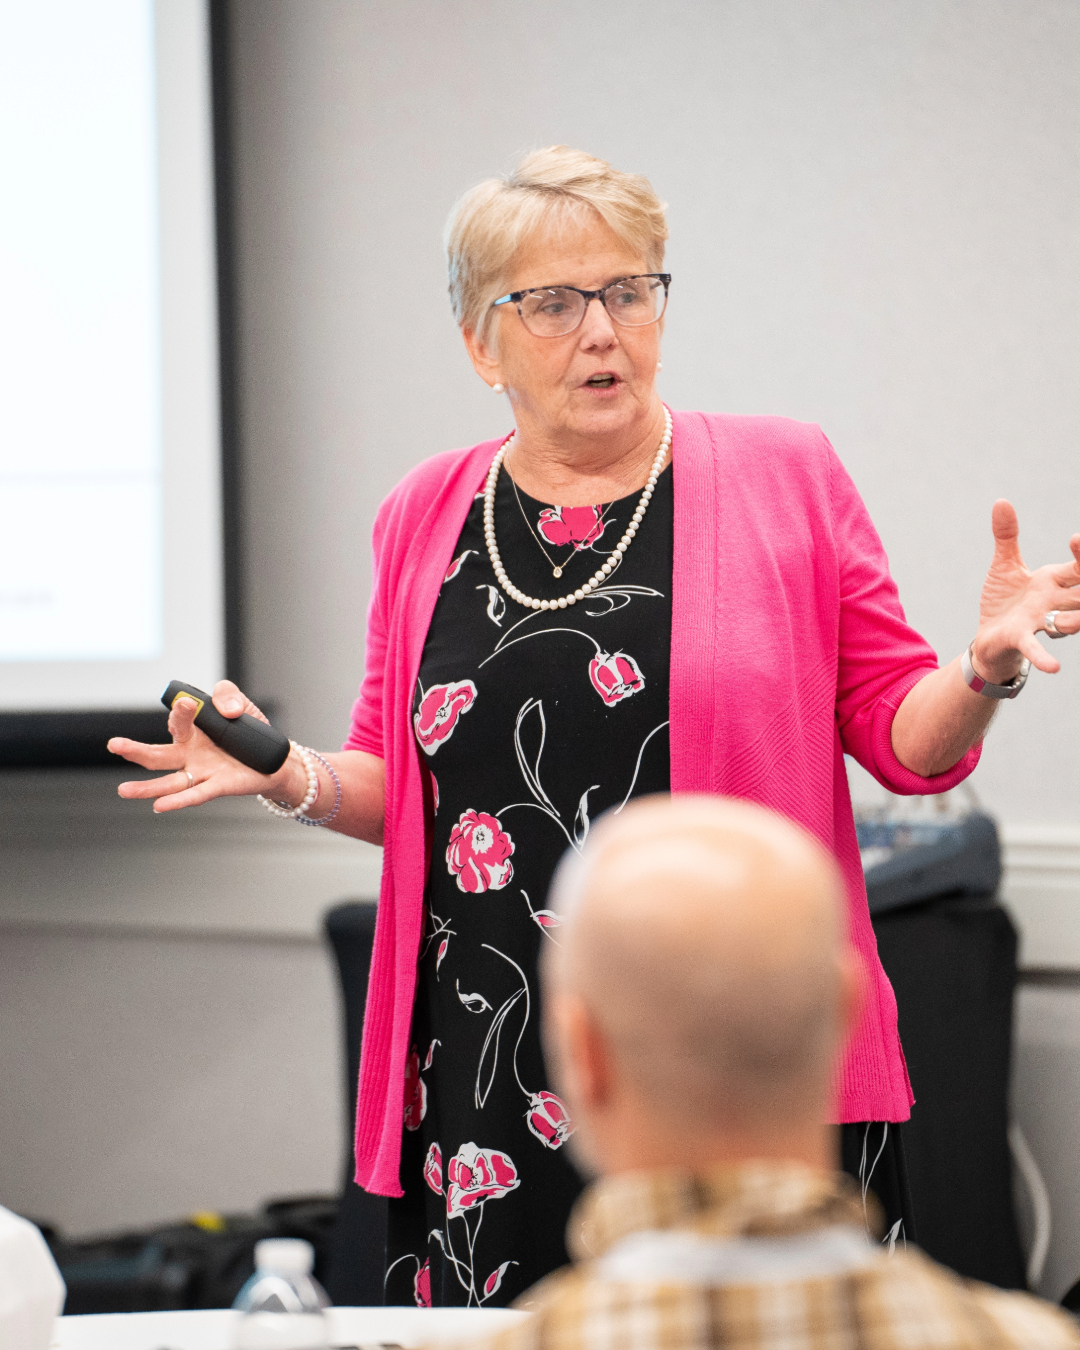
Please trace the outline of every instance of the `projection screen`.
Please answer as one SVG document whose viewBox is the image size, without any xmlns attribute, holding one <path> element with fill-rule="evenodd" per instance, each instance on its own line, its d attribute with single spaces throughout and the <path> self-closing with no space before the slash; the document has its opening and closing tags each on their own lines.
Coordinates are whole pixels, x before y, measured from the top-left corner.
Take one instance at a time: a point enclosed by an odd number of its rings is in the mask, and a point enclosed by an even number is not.
<svg viewBox="0 0 1080 1350">
<path fill-rule="evenodd" d="M 224 674 L 220 419 L 213 148 L 208 18 L 205 0 L 0 0 L 0 156 L 5 167 L 0 216 L 0 273 L 5 313 L 0 329 L 0 714 L 151 709 L 174 676 L 208 687 Z"/>
</svg>

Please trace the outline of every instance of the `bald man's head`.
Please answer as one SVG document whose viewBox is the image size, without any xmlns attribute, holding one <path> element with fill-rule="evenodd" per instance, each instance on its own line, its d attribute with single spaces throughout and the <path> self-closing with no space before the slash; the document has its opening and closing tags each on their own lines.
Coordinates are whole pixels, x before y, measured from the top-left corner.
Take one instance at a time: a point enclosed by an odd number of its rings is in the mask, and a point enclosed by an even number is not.
<svg viewBox="0 0 1080 1350">
<path fill-rule="evenodd" d="M 682 796 L 643 798 L 597 824 L 582 853 L 563 862 L 553 888 L 553 904 L 565 917 L 558 953 L 549 948 L 545 979 L 553 1006 L 563 994 L 578 998 L 601 1030 L 618 1070 L 646 1104 L 689 1127 L 698 1121 L 752 1128 L 785 1112 L 807 1111 L 821 1119 L 842 1030 L 846 947 L 841 882 L 834 862 L 816 842 L 785 819 L 752 804 L 719 798 Z"/>
</svg>

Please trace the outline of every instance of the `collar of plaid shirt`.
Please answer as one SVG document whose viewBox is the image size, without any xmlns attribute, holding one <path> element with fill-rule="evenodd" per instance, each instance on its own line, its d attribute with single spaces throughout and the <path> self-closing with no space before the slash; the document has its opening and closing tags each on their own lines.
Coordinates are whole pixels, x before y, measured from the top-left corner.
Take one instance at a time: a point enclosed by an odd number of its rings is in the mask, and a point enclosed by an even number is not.
<svg viewBox="0 0 1080 1350">
<path fill-rule="evenodd" d="M 858 1190 L 845 1174 L 818 1171 L 793 1162 L 760 1162 L 712 1167 L 696 1173 L 676 1168 L 618 1174 L 593 1184 L 580 1199 L 568 1224 L 568 1248 L 576 1260 L 596 1259 L 632 1233 L 673 1229 L 715 1237 L 790 1237 L 844 1224 L 864 1233 L 867 1224 Z M 880 1228 L 879 1214 L 872 1196 L 867 1197 L 869 1228 Z"/>
</svg>

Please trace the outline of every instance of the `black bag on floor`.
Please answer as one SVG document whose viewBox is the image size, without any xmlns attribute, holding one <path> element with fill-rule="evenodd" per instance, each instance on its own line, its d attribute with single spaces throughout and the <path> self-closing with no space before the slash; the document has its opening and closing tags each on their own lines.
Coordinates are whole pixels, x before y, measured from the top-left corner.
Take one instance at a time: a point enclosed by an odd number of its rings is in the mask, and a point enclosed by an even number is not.
<svg viewBox="0 0 1080 1350">
<path fill-rule="evenodd" d="M 325 1269 L 330 1236 L 337 1218 L 338 1200 L 313 1197 L 270 1202 L 259 1215 L 198 1215 L 189 1221 L 126 1234 L 75 1241 L 66 1240 L 47 1225 L 40 1225 L 67 1286 L 65 1314 L 128 1312 L 229 1307 L 254 1270 L 254 1243 L 268 1237 L 296 1237 L 310 1241 L 315 1249 L 315 1275 L 318 1280 Z"/>
</svg>

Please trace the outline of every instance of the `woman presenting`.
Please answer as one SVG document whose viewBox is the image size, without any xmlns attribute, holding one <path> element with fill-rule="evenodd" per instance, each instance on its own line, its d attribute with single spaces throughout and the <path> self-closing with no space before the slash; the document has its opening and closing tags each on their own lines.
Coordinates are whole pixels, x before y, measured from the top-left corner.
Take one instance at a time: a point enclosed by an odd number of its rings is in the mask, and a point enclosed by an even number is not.
<svg viewBox="0 0 1080 1350">
<path fill-rule="evenodd" d="M 941 793 L 970 774 L 998 700 L 1017 694 L 1029 668 L 1060 669 L 1035 634 L 1071 635 L 1080 625 L 1080 534 L 1071 539 L 1072 563 L 1028 572 L 1018 552 L 1016 515 L 1005 501 L 993 507 L 994 554 L 971 647 L 945 668 L 905 620 L 879 539 L 854 486 L 819 428 L 782 419 L 669 412 L 655 390 L 670 278 L 663 270 L 665 210 L 646 180 L 561 146 L 530 154 L 508 179 L 483 182 L 456 206 L 447 233 L 451 300 L 476 372 L 513 410 L 510 436 L 423 461 L 391 494 L 377 515 L 365 675 L 343 752 L 319 756 L 298 746 L 271 779 L 240 766 L 193 727 L 194 703 L 175 705 L 168 747 L 113 740 L 112 751 L 167 776 L 120 787 L 167 812 L 230 794 L 262 794 L 273 810 L 384 845 L 384 867 L 363 1045 L 356 1141 L 358 1183 L 390 1199 L 387 1301 L 501 1305 L 565 1260 L 563 1227 L 581 1184 L 566 1155 L 574 1124 L 547 1084 L 540 1046 L 536 969 L 540 948 L 560 936 L 545 893 L 563 851 L 580 848 L 594 819 L 643 793 L 707 791 L 755 800 L 786 813 L 833 849 L 847 880 L 851 935 L 868 969 L 865 1010 L 840 1072 L 836 1108 L 847 1171 L 870 1178 L 894 1235 L 912 1232 L 898 1127 L 913 1102 L 898 1038 L 894 995 L 876 957 L 843 761 L 847 751 L 893 793 Z M 258 711 L 231 683 L 218 684 L 213 701 L 226 716 Z"/>
</svg>

